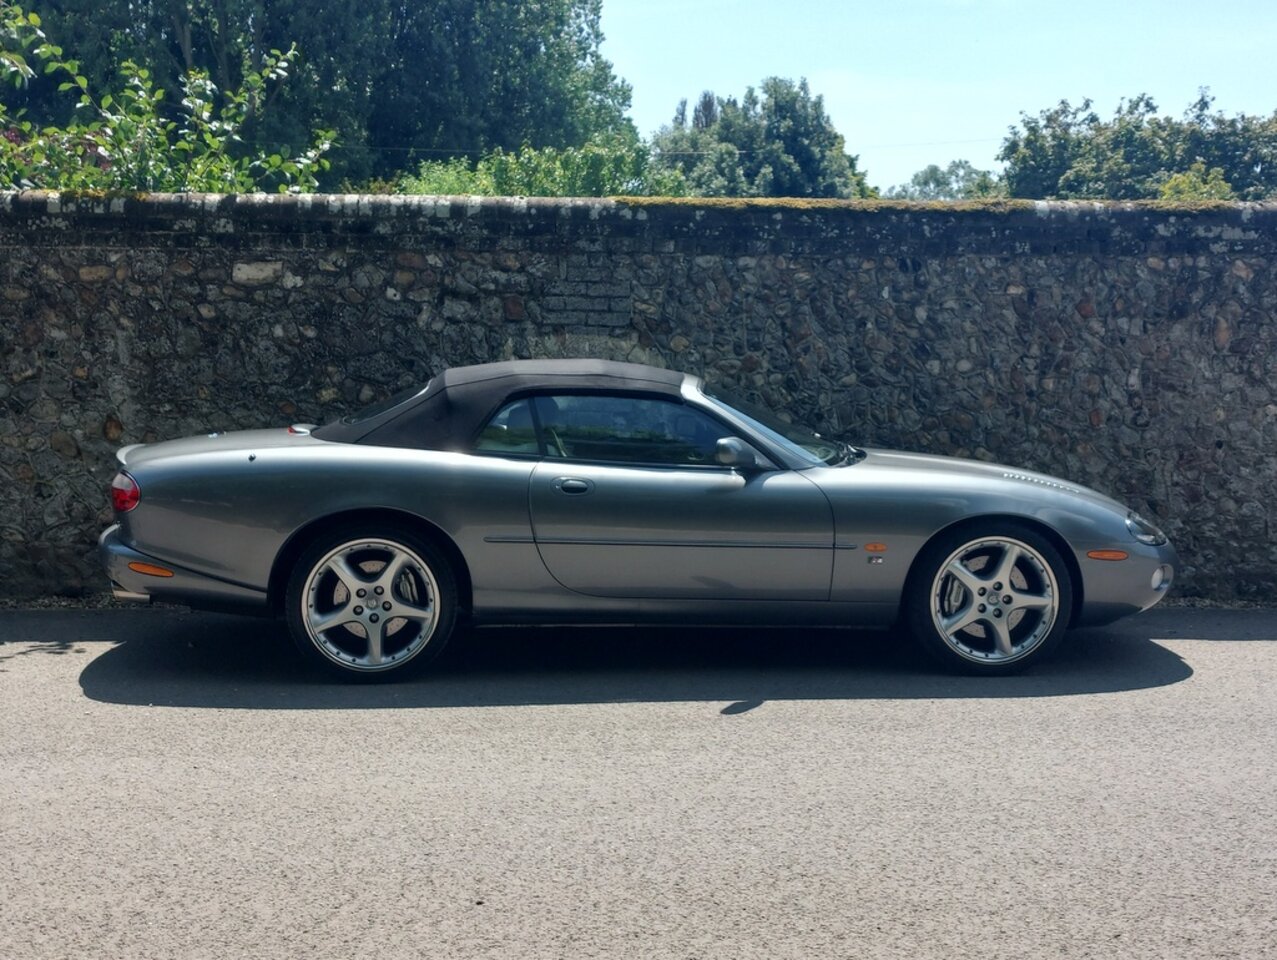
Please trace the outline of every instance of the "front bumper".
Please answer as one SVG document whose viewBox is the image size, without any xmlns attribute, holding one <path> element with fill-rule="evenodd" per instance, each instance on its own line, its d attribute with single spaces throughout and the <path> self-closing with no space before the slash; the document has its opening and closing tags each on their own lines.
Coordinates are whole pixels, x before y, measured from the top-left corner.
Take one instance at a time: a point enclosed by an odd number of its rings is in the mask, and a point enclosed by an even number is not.
<svg viewBox="0 0 1277 960">
<path fill-rule="evenodd" d="M 1076 551 L 1084 586 L 1083 602 L 1074 626 L 1090 626 L 1106 624 L 1123 617 L 1149 609 L 1165 597 L 1173 584 L 1179 568 L 1178 556 L 1170 542 L 1155 546 L 1123 543 L 1120 548 L 1129 554 L 1127 560 L 1117 561 L 1089 559 L 1084 549 Z"/>
<path fill-rule="evenodd" d="M 120 524 L 116 523 L 104 530 L 99 539 L 98 547 L 99 555 L 111 584 L 113 595 L 118 599 L 141 602 L 156 600 L 182 604 L 202 609 L 255 613 L 268 613 L 268 597 L 266 592 L 204 575 L 143 553 L 125 544 L 121 536 Z M 170 577 L 150 575 L 130 568 L 130 563 L 162 567 L 172 572 Z"/>
</svg>

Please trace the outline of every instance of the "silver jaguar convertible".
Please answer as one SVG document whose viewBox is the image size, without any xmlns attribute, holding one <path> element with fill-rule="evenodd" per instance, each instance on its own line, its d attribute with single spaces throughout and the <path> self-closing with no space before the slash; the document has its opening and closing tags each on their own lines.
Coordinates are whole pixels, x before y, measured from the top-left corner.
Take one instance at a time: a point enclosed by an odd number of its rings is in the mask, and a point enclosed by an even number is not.
<svg viewBox="0 0 1277 960">
<path fill-rule="evenodd" d="M 944 666 L 978 674 L 1008 674 L 1048 656 L 1071 626 L 1103 623 L 1150 607 L 1166 594 L 1175 574 L 1176 554 L 1158 527 L 1097 492 L 1040 474 L 979 462 L 859 447 L 828 439 L 685 374 L 613 361 L 511 361 L 451 369 L 426 384 L 331 424 L 233 432 L 122 448 L 111 494 L 117 521 L 100 536 L 100 553 L 118 597 L 283 616 L 304 658 L 352 680 L 400 677 L 433 661 L 463 618 L 476 624 L 602 622 L 901 625 Z"/>
</svg>

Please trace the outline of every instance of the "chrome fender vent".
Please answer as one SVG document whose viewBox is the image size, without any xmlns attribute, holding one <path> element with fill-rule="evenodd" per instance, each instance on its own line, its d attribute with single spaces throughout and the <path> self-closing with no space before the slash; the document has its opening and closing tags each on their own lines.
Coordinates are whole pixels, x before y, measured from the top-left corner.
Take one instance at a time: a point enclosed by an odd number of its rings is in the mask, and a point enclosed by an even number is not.
<svg viewBox="0 0 1277 960">
<path fill-rule="evenodd" d="M 1003 472 L 1002 476 L 1006 479 L 1021 481 L 1031 483 L 1040 486 L 1057 489 L 1072 493 L 1082 493 L 1079 488 L 1048 479 L 1014 472 Z"/>
</svg>

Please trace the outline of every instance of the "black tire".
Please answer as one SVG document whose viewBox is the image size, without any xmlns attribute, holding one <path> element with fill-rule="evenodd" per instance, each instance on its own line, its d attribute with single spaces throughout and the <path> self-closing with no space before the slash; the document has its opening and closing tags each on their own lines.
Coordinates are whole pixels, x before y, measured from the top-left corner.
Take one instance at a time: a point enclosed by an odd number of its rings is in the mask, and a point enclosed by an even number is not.
<svg viewBox="0 0 1277 960">
<path fill-rule="evenodd" d="M 458 602 L 455 574 L 444 554 L 425 538 L 384 523 L 347 525 L 327 531 L 302 550 L 287 584 L 284 612 L 292 638 L 306 662 L 329 676 L 356 682 L 396 681 L 420 673 L 443 652 L 455 628 Z"/>
<path fill-rule="evenodd" d="M 987 676 L 1014 674 L 1056 653 L 1068 627 L 1073 601 L 1073 589 L 1068 566 L 1054 545 L 1034 528 L 1012 521 L 992 521 L 983 525 L 967 525 L 937 537 L 922 550 L 914 564 L 903 601 L 905 622 L 918 644 L 936 663 L 953 672 Z"/>
</svg>

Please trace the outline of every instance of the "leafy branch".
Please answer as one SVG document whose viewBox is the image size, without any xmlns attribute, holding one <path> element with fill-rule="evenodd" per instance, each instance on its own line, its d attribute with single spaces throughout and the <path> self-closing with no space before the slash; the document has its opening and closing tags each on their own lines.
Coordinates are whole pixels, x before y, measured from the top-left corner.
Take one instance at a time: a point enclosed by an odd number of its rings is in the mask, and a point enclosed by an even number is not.
<svg viewBox="0 0 1277 960">
<path fill-rule="evenodd" d="M 286 147 L 274 153 L 250 149 L 241 136 L 247 121 L 262 109 L 271 86 L 284 82 L 298 55 L 296 46 L 263 54 L 256 68 L 245 65 L 242 84 L 236 89 L 219 91 L 205 70 L 193 69 L 181 77 L 182 95 L 176 115 L 165 113 L 166 91 L 157 88 L 149 70 L 128 59 L 120 67 L 121 88 L 96 98 L 76 59 L 65 58 L 61 48 L 47 41 L 38 16 L 12 4 L 0 5 L 0 79 L 20 88 L 40 73 L 60 79 L 57 92 L 76 95 L 75 118 L 64 127 L 35 125 L 20 111 L 14 113 L 0 100 L 0 187 L 119 191 L 216 192 L 309 191 L 317 187 L 316 173 L 328 169 L 327 153 L 335 140 L 330 130 L 314 131 L 312 144 L 295 155 Z"/>
</svg>

